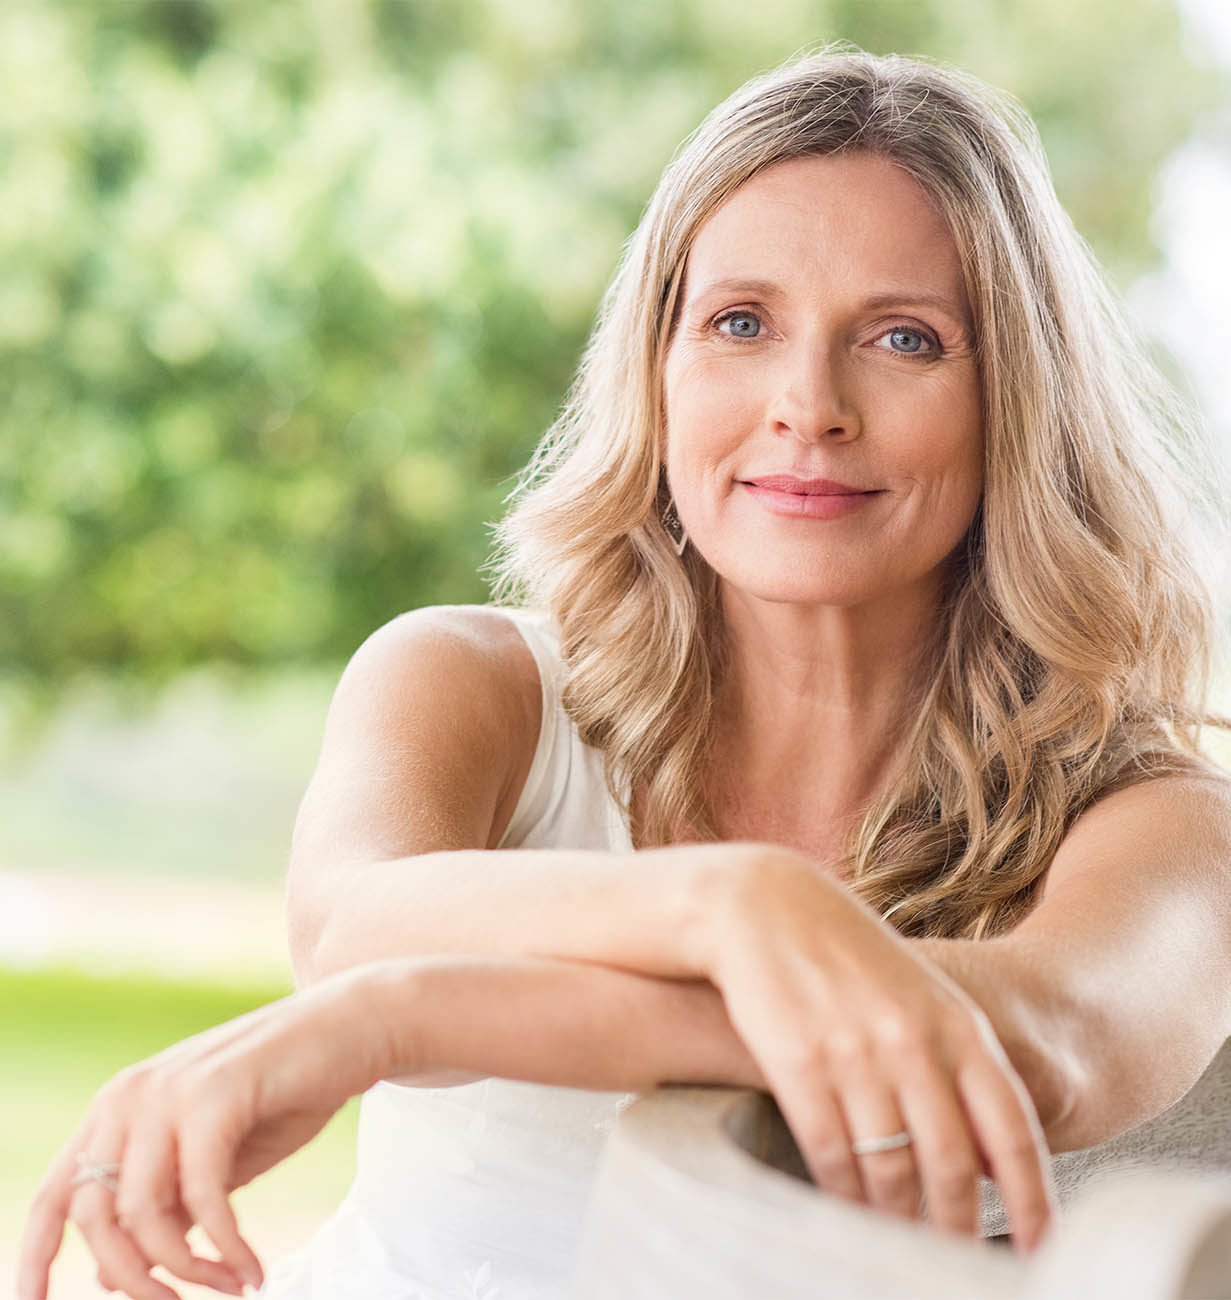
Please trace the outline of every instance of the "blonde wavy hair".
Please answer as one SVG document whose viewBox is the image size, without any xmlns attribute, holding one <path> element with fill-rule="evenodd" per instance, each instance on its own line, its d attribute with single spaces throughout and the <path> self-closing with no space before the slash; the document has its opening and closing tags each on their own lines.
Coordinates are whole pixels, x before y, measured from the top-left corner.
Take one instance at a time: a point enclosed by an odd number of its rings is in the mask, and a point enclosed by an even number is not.
<svg viewBox="0 0 1231 1300">
<path fill-rule="evenodd" d="M 676 152 L 624 252 L 565 405 L 526 469 L 497 535 L 491 568 L 495 603 L 547 608 L 559 624 L 566 677 L 563 700 L 584 741 L 603 752 L 608 786 L 627 813 L 633 789 L 646 791 L 639 840 L 647 845 L 717 838 L 703 779 L 712 753 L 712 707 L 728 661 L 716 574 L 691 545 L 679 559 L 661 522 L 670 495 L 662 474 L 662 371 L 686 259 L 699 228 L 730 194 L 761 169 L 795 157 L 857 151 L 886 156 L 917 180 L 943 211 L 960 254 L 973 317 L 984 400 L 985 488 L 977 516 L 956 556 L 937 637 L 921 657 L 918 698 L 899 778 L 870 805 L 847 850 L 851 890 L 905 935 L 982 938 L 1005 931 L 1030 909 L 1037 886 L 1074 817 L 1106 792 L 1155 775 L 1211 771 L 1199 749 L 1215 627 L 1211 600 L 1185 521 L 1194 519 L 1194 492 L 1211 477 L 1199 468 L 1197 421 L 1159 373 L 1056 198 L 1035 126 L 1014 100 L 960 71 L 932 61 L 829 46 L 752 80 L 714 110 Z"/>
</svg>

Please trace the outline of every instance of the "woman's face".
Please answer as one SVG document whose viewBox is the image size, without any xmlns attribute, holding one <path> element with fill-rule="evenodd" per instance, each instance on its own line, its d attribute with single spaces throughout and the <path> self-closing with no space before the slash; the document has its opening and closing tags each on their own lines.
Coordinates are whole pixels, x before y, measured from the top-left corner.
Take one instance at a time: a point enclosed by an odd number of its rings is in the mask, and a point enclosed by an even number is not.
<svg viewBox="0 0 1231 1300">
<path fill-rule="evenodd" d="M 922 187 L 901 168 L 876 155 L 799 158 L 767 168 L 736 190 L 699 230 L 688 256 L 678 318 L 665 361 L 666 467 L 677 510 L 693 544 L 725 583 L 764 600 L 849 606 L 914 592 L 936 599 L 944 561 L 961 541 L 978 506 L 983 474 L 981 395 L 968 305 L 957 249 L 941 216 Z"/>
</svg>

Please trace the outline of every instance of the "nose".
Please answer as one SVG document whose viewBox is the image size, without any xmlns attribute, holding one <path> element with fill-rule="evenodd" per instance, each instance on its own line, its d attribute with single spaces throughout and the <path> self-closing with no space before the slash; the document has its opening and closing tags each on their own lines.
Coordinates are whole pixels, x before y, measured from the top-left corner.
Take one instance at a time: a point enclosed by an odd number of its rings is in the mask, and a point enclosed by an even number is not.
<svg viewBox="0 0 1231 1300">
<path fill-rule="evenodd" d="M 775 432 L 809 441 L 846 441 L 859 436 L 861 423 L 849 376 L 845 371 L 839 350 L 823 343 L 802 340 L 780 356 L 781 372 L 776 378 L 769 414 Z"/>
</svg>

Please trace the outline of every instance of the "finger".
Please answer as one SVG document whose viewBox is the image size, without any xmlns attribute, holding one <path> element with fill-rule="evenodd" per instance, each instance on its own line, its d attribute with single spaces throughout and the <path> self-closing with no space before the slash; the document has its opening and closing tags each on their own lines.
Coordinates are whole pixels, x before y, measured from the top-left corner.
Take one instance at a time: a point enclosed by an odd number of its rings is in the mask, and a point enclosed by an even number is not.
<svg viewBox="0 0 1231 1300">
<path fill-rule="evenodd" d="M 46 1300 L 51 1264 L 60 1247 L 66 1225 L 71 1194 L 65 1181 L 47 1179 L 35 1194 L 24 1229 L 19 1253 L 18 1288 L 19 1300 Z"/>
<path fill-rule="evenodd" d="M 68 1215 L 70 1196 L 67 1188 L 57 1183 L 47 1182 L 36 1193 L 24 1229 L 19 1253 L 18 1280 L 18 1300 L 46 1300 L 48 1289 L 51 1264 L 61 1245 Z"/>
<path fill-rule="evenodd" d="M 241 1235 L 228 1197 L 229 1181 L 234 1162 L 234 1140 L 229 1137 L 224 1121 L 211 1122 L 208 1116 L 198 1115 L 179 1132 L 180 1155 L 180 1200 L 196 1223 L 200 1224 L 214 1245 L 226 1266 L 238 1277 L 258 1289 L 264 1284 L 263 1270 L 255 1253 Z"/>
<path fill-rule="evenodd" d="M 75 1183 L 69 1208 L 69 1216 L 78 1227 L 97 1263 L 100 1282 L 111 1290 L 122 1290 L 134 1300 L 178 1300 L 176 1293 L 149 1275 L 151 1264 L 115 1219 L 116 1187 L 90 1177 L 81 1182 L 80 1171 L 71 1181 Z M 81 1154 L 89 1158 L 88 1163 L 97 1166 L 113 1166 L 122 1170 L 127 1142 L 126 1124 L 118 1118 L 108 1118 L 105 1109 Z"/>
<path fill-rule="evenodd" d="M 57 1154 L 35 1193 L 23 1232 L 19 1253 L 18 1280 L 19 1300 L 46 1300 L 51 1266 L 61 1244 L 73 1194 L 72 1180 L 78 1169 L 76 1158 L 78 1152 L 86 1148 L 93 1128 L 93 1122 L 87 1117 Z"/>
<path fill-rule="evenodd" d="M 850 1148 L 850 1139 L 837 1095 L 828 1087 L 800 1089 L 798 1079 L 793 1079 L 789 1085 L 780 1087 L 767 1075 L 781 1110 L 815 1184 L 824 1191 L 855 1202 L 863 1202 L 863 1191 L 859 1171 Z"/>
<path fill-rule="evenodd" d="M 243 1288 L 240 1278 L 222 1262 L 200 1257 L 193 1253 L 185 1239 L 191 1221 L 179 1202 L 179 1182 L 176 1166 L 177 1153 L 172 1135 L 164 1128 L 138 1142 L 131 1140 L 126 1150 L 115 1205 L 117 1221 L 151 1264 L 161 1264 L 183 1280 L 241 1296 Z"/>
<path fill-rule="evenodd" d="M 880 1210 L 910 1219 L 918 1219 L 921 1188 L 913 1145 L 904 1145 L 895 1149 L 854 1153 L 867 1203 Z M 896 1136 L 906 1129 L 900 1108 L 891 1090 L 868 1079 L 847 1085 L 842 1091 L 841 1100 L 852 1141 Z"/>
<path fill-rule="evenodd" d="M 982 1160 L 972 1135 L 970 1120 L 956 1092 L 954 1079 L 933 1060 L 914 1066 L 899 1096 L 907 1128 L 911 1133 L 921 1176 L 929 1222 L 938 1228 L 976 1237 L 979 1231 L 978 1181 Z"/>
<path fill-rule="evenodd" d="M 1056 1200 L 1049 1153 L 1033 1104 L 1023 1084 L 1009 1064 L 982 1053 L 966 1063 L 958 1074 L 959 1090 L 972 1121 L 976 1140 L 985 1154 L 1009 1217 L 1014 1247 L 1024 1254 L 1038 1245 L 1050 1227 Z"/>
<path fill-rule="evenodd" d="M 41 1201 L 36 1198 L 27 1221 L 20 1249 L 18 1271 L 18 1300 L 46 1300 L 49 1282 L 51 1264 L 61 1245 L 68 1211 L 59 1208 L 49 1200 Z"/>
<path fill-rule="evenodd" d="M 135 1300 L 179 1300 L 177 1293 L 149 1275 L 151 1264 L 129 1236 L 119 1227 L 114 1214 L 114 1193 L 99 1183 L 89 1183 L 79 1188 L 72 1202 L 71 1215 L 97 1262 L 100 1283 L 107 1289 L 122 1291 Z"/>
<path fill-rule="evenodd" d="M 180 1300 L 177 1293 L 164 1286 L 155 1279 L 147 1276 L 146 1285 L 150 1288 L 159 1288 L 155 1290 L 128 1290 L 126 1285 L 111 1277 L 105 1268 L 100 1266 L 95 1275 L 99 1286 L 105 1292 L 120 1292 L 137 1300 L 157 1300 L 157 1297 L 169 1297 L 173 1300 Z"/>
</svg>

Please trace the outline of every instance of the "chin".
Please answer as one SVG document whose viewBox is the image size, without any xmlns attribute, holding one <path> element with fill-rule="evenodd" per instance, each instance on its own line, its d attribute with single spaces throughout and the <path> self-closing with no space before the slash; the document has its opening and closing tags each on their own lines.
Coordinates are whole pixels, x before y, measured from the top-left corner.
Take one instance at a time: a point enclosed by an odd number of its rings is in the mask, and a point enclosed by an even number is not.
<svg viewBox="0 0 1231 1300">
<path fill-rule="evenodd" d="M 723 585 L 731 589 L 733 594 L 767 602 L 814 606 L 848 607 L 868 602 L 886 594 L 892 589 L 890 585 L 869 575 L 863 578 L 853 573 L 819 572 L 816 566 L 804 570 L 787 570 L 769 574 L 759 567 L 754 572 L 741 564 L 724 570 L 714 565 Z"/>
</svg>

